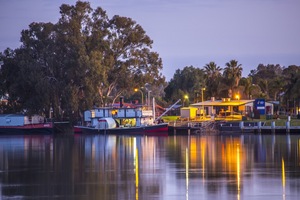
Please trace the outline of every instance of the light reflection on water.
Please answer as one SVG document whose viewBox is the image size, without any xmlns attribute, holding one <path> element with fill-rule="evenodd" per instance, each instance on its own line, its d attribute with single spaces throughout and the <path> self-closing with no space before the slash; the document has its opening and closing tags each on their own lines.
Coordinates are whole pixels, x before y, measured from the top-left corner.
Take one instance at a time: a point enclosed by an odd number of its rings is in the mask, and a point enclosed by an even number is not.
<svg viewBox="0 0 300 200">
<path fill-rule="evenodd" d="M 300 192 L 300 136 L 290 135 L 261 135 L 230 137 L 232 136 L 189 136 L 150 137 L 142 136 L 135 137 L 127 136 L 79 135 L 72 136 L 0 136 L 0 199 L 139 199 L 261 199 L 297 199 Z"/>
</svg>

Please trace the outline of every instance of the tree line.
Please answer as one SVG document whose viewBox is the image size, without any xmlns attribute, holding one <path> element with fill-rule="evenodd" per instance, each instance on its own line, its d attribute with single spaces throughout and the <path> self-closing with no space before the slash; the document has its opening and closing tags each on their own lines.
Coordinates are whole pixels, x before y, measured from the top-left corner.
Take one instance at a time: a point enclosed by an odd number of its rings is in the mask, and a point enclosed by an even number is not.
<svg viewBox="0 0 300 200">
<path fill-rule="evenodd" d="M 173 103 L 185 95 L 189 95 L 189 101 L 196 102 L 213 97 L 217 99 L 224 97 L 233 97 L 238 92 L 242 98 L 256 98 L 261 97 L 270 100 L 282 100 L 299 99 L 300 95 L 298 91 L 300 77 L 299 66 L 294 66 L 283 67 L 279 65 L 260 65 L 246 77 L 242 77 L 242 65 L 235 60 L 228 61 L 223 68 L 212 61 L 201 68 L 186 66 L 182 70 L 178 69 L 171 80 L 167 82 L 161 73 L 162 67 L 162 60 L 157 52 L 152 51 L 153 42 L 142 27 L 130 18 L 117 15 L 110 18 L 100 6 L 93 10 L 88 2 L 77 1 L 75 5 L 62 4 L 60 8 L 60 17 L 57 23 L 31 23 L 28 28 L 21 32 L 21 46 L 13 50 L 8 48 L 0 54 L 0 59 L 3 63 L 0 70 L 0 94 L 2 98 L 1 111 L 5 113 L 25 112 L 29 114 L 40 114 L 53 117 L 57 119 L 68 118 L 73 121 L 82 115 L 83 111 L 93 107 L 108 106 L 118 101 L 120 97 L 129 100 L 140 98 L 138 93 L 134 92 L 134 88 L 138 88 L 143 93 L 153 96 L 164 106 Z M 204 96 L 200 93 L 205 88 Z"/>
<path fill-rule="evenodd" d="M 183 99 L 185 95 L 189 95 L 189 103 L 201 102 L 203 97 L 204 101 L 214 97 L 215 99 L 228 98 L 236 99 L 238 94 L 238 99 L 250 99 L 263 98 L 269 101 L 275 101 L 280 102 L 280 106 L 288 112 L 298 113 L 296 109 L 300 107 L 300 93 L 299 89 L 300 85 L 300 66 L 295 65 L 291 65 L 287 67 L 271 64 L 259 64 L 255 69 L 251 70 L 249 75 L 246 77 L 242 77 L 242 64 L 239 64 L 237 60 L 228 61 L 223 68 L 219 66 L 214 62 L 210 62 L 201 68 L 196 68 L 192 66 L 185 66 L 182 70 L 178 69 L 168 84 L 165 90 L 165 98 L 174 102 L 178 99 Z M 201 91 L 205 88 L 205 92 Z"/>
</svg>

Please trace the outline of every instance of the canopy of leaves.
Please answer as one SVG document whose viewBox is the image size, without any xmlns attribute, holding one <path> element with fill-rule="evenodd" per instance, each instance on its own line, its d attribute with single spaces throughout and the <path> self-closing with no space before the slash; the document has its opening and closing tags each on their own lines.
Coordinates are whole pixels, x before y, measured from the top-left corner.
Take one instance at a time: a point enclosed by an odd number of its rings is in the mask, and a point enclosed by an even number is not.
<svg viewBox="0 0 300 200">
<path fill-rule="evenodd" d="M 231 90 L 229 92 L 229 97 L 232 97 L 232 93 L 233 94 L 237 91 L 235 91 L 237 88 L 239 84 L 239 82 L 242 76 L 242 71 L 243 69 L 241 64 L 238 64 L 238 61 L 234 60 L 229 61 L 231 62 L 227 62 L 225 65 L 227 66 L 224 68 L 223 77 L 224 75 L 224 80 L 226 84 L 229 88 L 227 89 Z"/>
<path fill-rule="evenodd" d="M 169 100 L 170 102 L 174 102 L 178 100 L 179 99 L 183 99 L 185 95 L 189 95 L 189 101 L 193 102 L 197 101 L 197 98 L 199 98 L 199 93 L 201 93 L 201 88 L 205 87 L 205 79 L 204 72 L 202 69 L 196 68 L 192 66 L 186 66 L 183 70 L 177 69 L 173 77 L 170 81 L 168 85 L 165 89 L 165 98 Z"/>
<path fill-rule="evenodd" d="M 283 79 L 282 73 L 283 69 L 280 65 L 267 65 L 259 64 L 256 70 L 251 70 L 249 77 L 253 78 L 252 79 L 252 84 L 257 85 L 259 86 L 263 94 L 262 96 L 264 96 L 267 100 L 272 99 L 272 100 L 276 100 L 278 95 L 283 89 L 285 83 Z"/>
<path fill-rule="evenodd" d="M 285 101 L 290 100 L 296 100 L 300 101 L 300 94 L 299 90 L 300 86 L 300 66 L 292 65 L 287 68 L 283 69 L 283 73 L 282 71 L 283 76 L 284 88 L 285 94 L 284 99 L 285 97 Z"/>
<path fill-rule="evenodd" d="M 214 62 L 210 62 L 204 66 L 204 70 L 206 78 L 206 95 L 210 97 L 221 98 L 222 86 L 222 70 L 224 70 L 220 67 Z"/>
<path fill-rule="evenodd" d="M 55 117 L 60 118 L 65 116 L 72 117 L 86 109 L 90 109 L 93 105 L 101 106 L 112 103 L 121 95 L 125 95 L 130 92 L 129 88 L 140 87 L 146 84 L 161 85 L 165 82 L 161 73 L 162 65 L 161 59 L 157 53 L 151 50 L 153 41 L 146 34 L 142 27 L 130 18 L 115 15 L 110 20 L 105 11 L 101 8 L 92 9 L 89 2 L 76 1 L 76 5 L 63 4 L 60 8 L 61 17 L 56 24 L 48 23 L 31 23 L 28 30 L 22 30 L 21 37 L 22 46 L 18 49 L 6 51 L 1 57 L 5 64 L 1 70 L 2 80 L 5 84 L 2 88 L 2 94 L 9 94 L 9 102 L 18 104 L 20 109 L 33 113 L 42 113 L 46 114 L 53 108 Z"/>
</svg>

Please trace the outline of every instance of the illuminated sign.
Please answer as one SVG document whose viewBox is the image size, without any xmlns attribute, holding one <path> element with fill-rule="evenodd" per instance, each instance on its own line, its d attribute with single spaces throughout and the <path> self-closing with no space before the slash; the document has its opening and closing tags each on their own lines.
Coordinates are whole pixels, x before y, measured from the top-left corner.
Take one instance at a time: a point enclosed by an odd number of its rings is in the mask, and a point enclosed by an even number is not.
<svg viewBox="0 0 300 200">
<path fill-rule="evenodd" d="M 264 115 L 265 113 L 265 99 L 255 99 L 254 104 L 254 109 L 258 110 L 261 115 Z"/>
</svg>

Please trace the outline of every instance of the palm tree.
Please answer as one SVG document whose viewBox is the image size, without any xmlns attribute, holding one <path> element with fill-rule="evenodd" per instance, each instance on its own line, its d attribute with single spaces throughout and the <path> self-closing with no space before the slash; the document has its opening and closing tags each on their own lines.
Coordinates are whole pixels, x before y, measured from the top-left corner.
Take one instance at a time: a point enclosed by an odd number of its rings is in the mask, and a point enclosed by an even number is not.
<svg viewBox="0 0 300 200">
<path fill-rule="evenodd" d="M 237 63 L 239 62 L 235 60 L 230 60 L 232 61 L 228 62 L 225 64 L 226 66 L 224 69 L 223 75 L 228 85 L 230 91 L 231 89 L 231 94 L 234 94 L 234 90 L 235 90 L 238 88 L 239 82 L 241 78 L 242 74 L 242 65 Z M 231 97 L 230 94 L 229 96 Z"/>
<path fill-rule="evenodd" d="M 208 78 L 216 78 L 220 76 L 221 74 L 222 68 L 216 65 L 216 63 L 212 61 L 212 62 L 209 63 L 204 66 L 204 71 L 206 74 Z"/>
<path fill-rule="evenodd" d="M 207 93 L 208 93 L 213 97 L 218 97 L 219 79 L 220 81 L 222 68 L 216 65 L 216 63 L 211 61 L 211 62 L 205 65 L 204 67 L 204 71 L 207 78 L 206 81 Z"/>
</svg>

